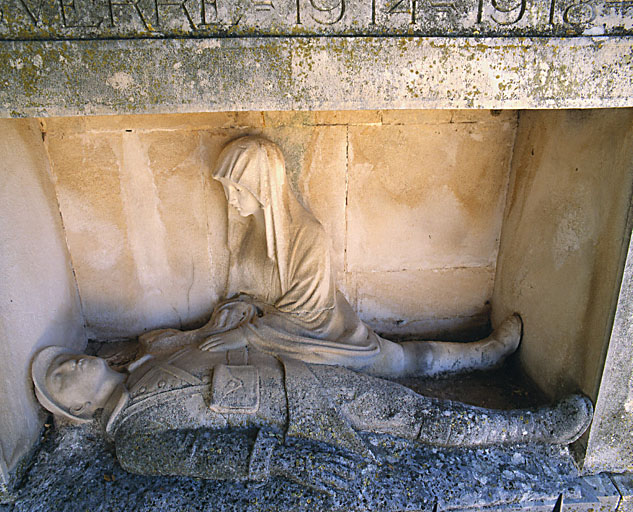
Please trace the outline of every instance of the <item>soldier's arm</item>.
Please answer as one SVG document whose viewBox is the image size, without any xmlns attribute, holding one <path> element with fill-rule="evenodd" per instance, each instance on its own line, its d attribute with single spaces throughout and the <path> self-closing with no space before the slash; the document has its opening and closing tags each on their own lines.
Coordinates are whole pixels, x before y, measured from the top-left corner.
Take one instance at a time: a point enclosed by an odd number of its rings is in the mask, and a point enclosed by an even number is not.
<svg viewBox="0 0 633 512">
<path fill-rule="evenodd" d="M 284 443 L 280 434 L 266 429 L 243 429 L 217 430 L 199 429 L 195 430 L 176 430 L 152 433 L 144 433 L 118 437 L 115 441 L 117 456 L 123 468 L 130 472 L 145 475 L 179 475 L 218 480 L 243 480 L 266 481 L 271 475 L 284 477 L 321 492 L 332 494 L 339 490 L 345 489 L 357 481 L 362 460 L 350 453 L 344 454 L 329 446 L 313 442 L 296 440 L 290 447 Z"/>
<path fill-rule="evenodd" d="M 266 480 L 269 475 L 270 460 L 276 443 L 276 439 L 255 429 L 242 429 L 220 430 L 197 429 L 193 430 L 172 430 L 160 432 L 142 432 L 129 435 L 116 435 L 115 442 L 117 457 L 122 467 L 130 472 L 145 475 L 182 475 L 200 478 L 224 480 Z"/>
</svg>

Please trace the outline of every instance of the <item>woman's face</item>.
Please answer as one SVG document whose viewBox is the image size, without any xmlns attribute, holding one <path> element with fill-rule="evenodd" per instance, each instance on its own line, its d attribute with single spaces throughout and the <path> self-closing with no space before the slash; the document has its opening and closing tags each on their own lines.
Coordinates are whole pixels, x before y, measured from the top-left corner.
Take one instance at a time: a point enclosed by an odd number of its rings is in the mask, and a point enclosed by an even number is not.
<svg viewBox="0 0 633 512">
<path fill-rule="evenodd" d="M 260 210 L 262 206 L 258 199 L 247 189 L 238 184 L 235 183 L 224 178 L 219 178 L 219 180 L 222 184 L 229 204 L 237 209 L 241 216 L 246 217 L 250 215 L 254 215 Z"/>
</svg>

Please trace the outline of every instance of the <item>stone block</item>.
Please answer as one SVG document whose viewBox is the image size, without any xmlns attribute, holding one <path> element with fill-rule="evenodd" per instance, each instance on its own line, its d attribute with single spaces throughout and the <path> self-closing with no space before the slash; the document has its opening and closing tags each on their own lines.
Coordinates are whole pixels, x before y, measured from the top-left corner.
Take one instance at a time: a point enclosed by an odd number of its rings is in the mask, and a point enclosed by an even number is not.
<svg viewBox="0 0 633 512">
<path fill-rule="evenodd" d="M 349 167 L 347 266 L 348 271 L 392 271 L 460 267 L 486 267 L 495 265 L 509 171 L 509 162 L 514 136 L 514 126 L 510 123 L 478 124 L 350 127 L 349 142 Z"/>
<path fill-rule="evenodd" d="M 465 333 L 478 331 L 487 326 L 487 318 L 494 280 L 494 270 L 490 268 L 464 268 L 456 269 L 389 272 L 363 272 L 351 273 L 350 277 L 353 287 L 357 310 L 362 319 L 381 333 L 397 336 L 407 336 L 418 335 L 422 338 L 452 337 L 450 333 Z"/>
<path fill-rule="evenodd" d="M 0 116 L 52 116 L 227 111 L 398 109 L 444 109 L 589 108 L 631 106 L 633 94 L 630 79 L 631 41 L 626 38 L 512 38 L 504 39 L 433 37 L 395 38 L 345 37 L 336 38 L 242 38 L 149 40 L 25 41 L 0 43 L 0 64 L 5 71 L 0 92 Z M 564 62 L 559 66 L 543 67 L 546 62 Z"/>
<path fill-rule="evenodd" d="M 186 132 L 155 132 L 143 133 L 121 131 L 65 136 L 49 135 L 48 145 L 62 215 L 90 336 L 99 339 L 134 336 L 147 329 L 166 326 L 188 326 L 200 321 L 210 311 L 218 293 L 217 280 L 209 265 L 208 223 L 205 204 L 209 201 L 203 174 L 201 139 L 194 134 Z M 221 191 L 216 191 L 216 199 L 221 199 Z"/>
</svg>

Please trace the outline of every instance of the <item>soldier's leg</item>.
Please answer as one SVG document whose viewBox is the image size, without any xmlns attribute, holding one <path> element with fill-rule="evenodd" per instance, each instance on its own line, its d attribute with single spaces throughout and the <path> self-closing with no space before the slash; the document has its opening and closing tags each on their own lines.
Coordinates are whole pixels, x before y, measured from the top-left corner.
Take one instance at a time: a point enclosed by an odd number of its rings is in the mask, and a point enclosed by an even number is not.
<svg viewBox="0 0 633 512">
<path fill-rule="evenodd" d="M 379 377 L 434 376 L 443 374 L 494 368 L 517 349 L 521 339 L 522 325 L 519 315 L 513 315 L 508 318 L 488 337 L 482 340 L 473 342 L 412 341 L 396 343 L 381 338 L 381 353 L 372 363 L 370 367 L 362 369 L 368 373 Z"/>
<path fill-rule="evenodd" d="M 421 415 L 420 429 L 417 440 L 422 443 L 441 446 L 480 446 L 531 442 L 553 444 L 568 444 L 579 438 L 589 425 L 593 411 L 591 403 L 586 397 L 579 395 L 572 395 L 551 406 L 534 409 L 512 410 L 503 411 L 480 408 L 454 402 L 435 401 L 432 413 Z"/>
<path fill-rule="evenodd" d="M 328 387 L 341 411 L 357 430 L 389 434 L 431 445 L 451 447 L 466 447 L 529 442 L 567 444 L 578 438 L 589 425 L 592 415 L 592 405 L 588 399 L 579 395 L 573 395 L 552 406 L 529 410 L 491 410 L 460 403 L 427 398 L 397 383 L 374 378 L 353 372 L 340 370 L 333 385 Z"/>
</svg>

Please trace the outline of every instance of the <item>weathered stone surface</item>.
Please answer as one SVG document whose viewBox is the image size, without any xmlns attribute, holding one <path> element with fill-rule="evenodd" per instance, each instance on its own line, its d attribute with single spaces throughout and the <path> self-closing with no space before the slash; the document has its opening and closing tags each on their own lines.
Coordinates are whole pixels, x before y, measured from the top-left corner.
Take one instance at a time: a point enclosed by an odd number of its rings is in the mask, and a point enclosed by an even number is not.
<svg viewBox="0 0 633 512">
<path fill-rule="evenodd" d="M 633 183 L 631 164 L 633 157 L 633 112 L 629 110 L 601 111 L 522 112 L 513 159 L 513 168 L 503 229 L 492 304 L 493 325 L 510 312 L 518 312 L 524 321 L 524 336 L 519 354 L 522 364 L 539 386 L 554 397 L 578 389 L 595 399 L 598 390 L 603 360 L 607 350 L 611 319 L 616 305 L 619 280 L 630 230 L 627 221 Z M 630 384 L 631 348 L 624 348 L 604 375 L 614 377 L 604 396 L 617 410 L 623 410 Z M 625 302 L 620 306 L 622 347 L 630 347 L 628 320 L 631 316 Z M 630 460 L 630 442 L 619 445 Z M 630 439 L 630 427 L 624 427 L 621 440 Z M 620 456 L 605 453 L 605 459 L 616 463 Z M 610 417 L 611 411 L 604 416 L 599 412 L 596 416 L 597 423 Z M 614 432 L 617 422 L 603 432 Z"/>
<path fill-rule="evenodd" d="M 633 105 L 631 73 L 633 50 L 631 38 L 513 39 L 427 38 L 240 38 L 234 39 L 38 42 L 0 42 L 0 66 L 4 71 L 0 83 L 0 116 L 42 116 L 121 113 L 196 112 L 238 110 L 339 110 L 401 108 L 561 108 L 616 107 Z"/>
<path fill-rule="evenodd" d="M 616 312 L 596 404 L 596 415 L 590 432 L 584 464 L 587 471 L 597 471 L 608 470 L 620 472 L 633 470 L 633 347 L 631 341 L 633 337 L 633 324 L 631 312 L 633 305 L 633 244 L 629 249 Z M 630 478 L 621 482 L 628 481 L 628 495 L 621 510 L 629 511 L 633 510 L 633 480 Z"/>
<path fill-rule="evenodd" d="M 29 385 L 29 372 L 32 355 L 41 347 L 56 343 L 82 350 L 86 343 L 80 304 L 67 250 L 61 221 L 38 123 L 34 120 L 2 120 L 0 124 L 0 255 L 0 450 L 0 501 L 21 476 L 21 472 L 42 428 L 43 416 Z"/>
<path fill-rule="evenodd" d="M 515 119 L 503 123 L 488 115 L 490 122 L 472 123 L 417 124 L 355 127 L 349 129 L 349 157 L 347 271 L 385 271 L 424 270 L 452 267 L 495 267 L 516 124 Z"/>
<path fill-rule="evenodd" d="M 80 0 L 55 2 L 51 0 L 6 0 L 1 9 L 0 37 L 7 39 L 38 39 L 144 37 L 176 37 L 278 35 L 554 35 L 569 36 L 587 34 L 627 34 L 633 31 L 630 2 L 607 0 L 550 0 L 497 2 L 493 0 L 440 0 L 424 2 L 413 0 L 264 0 L 226 2 L 222 0 L 201 0 L 141 2 L 130 0 Z"/>
<path fill-rule="evenodd" d="M 318 117 L 319 124 L 301 124 L 298 115 L 283 124 L 264 127 L 263 112 L 155 116 L 56 118 L 46 120 L 44 131 L 58 199 L 81 296 L 83 311 L 91 339 L 112 339 L 130 337 L 154 328 L 194 326 L 206 318 L 225 291 L 228 255 L 226 245 L 226 200 L 221 186 L 209 177 L 222 147 L 232 138 L 244 133 L 262 133 L 285 149 L 288 173 L 296 190 L 324 226 L 332 241 L 331 257 L 334 270 L 339 273 L 344 266 L 347 127 L 337 125 L 350 117 L 344 113 L 310 113 L 310 121 Z"/>
<path fill-rule="evenodd" d="M 240 135 L 258 133 L 277 143 L 285 153 L 287 173 L 297 194 L 324 227 L 332 243 L 330 254 L 338 285 L 365 320 L 382 333 L 398 336 L 413 334 L 438 339 L 474 330 L 477 338 L 485 335 L 491 290 L 516 112 L 409 111 L 249 112 L 51 118 L 43 120 L 43 130 L 90 338 L 104 340 L 132 337 L 147 330 L 162 327 L 193 327 L 205 319 L 223 293 L 227 277 L 226 200 L 221 186 L 209 176 L 225 143 Z M 410 205 L 412 193 L 430 198 L 443 193 L 448 183 L 470 200 L 462 212 Z M 433 223 L 451 226 L 453 246 L 437 244 L 438 230 L 431 232 L 433 239 L 420 229 Z M 377 168 L 363 187 L 357 153 L 359 142 L 366 161 L 378 160 Z M 387 239 L 359 236 L 359 232 L 383 225 Z M 423 163 L 401 150 L 403 143 L 428 156 Z M 382 187 L 370 184 L 374 173 L 390 184 L 387 199 Z M 477 148 L 464 149 L 471 139 Z M 483 151 L 482 146 L 495 146 L 492 152 Z M 400 149 L 388 150 L 386 144 Z"/>
<path fill-rule="evenodd" d="M 423 339 L 444 339 L 449 335 L 453 339 L 461 333 L 479 334 L 482 338 L 488 326 L 489 314 L 489 300 L 492 295 L 494 276 L 494 268 L 448 268 L 443 270 L 431 270 L 384 272 L 354 272 L 348 277 L 350 294 L 356 297 L 355 308 L 364 321 L 387 336 L 416 336 Z"/>
<path fill-rule="evenodd" d="M 216 217 L 221 216 L 222 190 L 210 190 L 202 159 L 200 138 L 196 133 L 167 131 L 138 132 L 116 131 L 92 133 L 73 133 L 63 120 L 50 122 L 52 132 L 46 137 L 52 170 L 56 179 L 56 189 L 90 337 L 98 339 L 124 337 L 151 327 L 188 325 L 208 315 L 209 305 L 217 300 L 223 290 L 223 278 L 214 279 L 209 251 L 222 246 L 222 223 L 208 227 L 207 202 L 217 206 Z M 221 274 L 221 262 L 214 258 L 213 271 Z"/>
<path fill-rule="evenodd" d="M 585 502 L 597 510 L 609 511 L 614 509 L 601 508 L 596 492 L 581 479 L 577 478 L 571 458 L 565 450 L 540 446 L 453 450 L 414 447 L 403 441 L 391 441 L 379 436 L 368 436 L 367 440 L 386 457 L 384 464 L 367 467 L 360 486 L 333 498 L 276 477 L 267 483 L 214 482 L 182 477 L 145 477 L 126 473 L 118 464 L 110 448 L 88 427 L 63 427 L 49 431 L 33 466 L 13 505 L 2 508 L 8 512 L 66 511 L 85 510 L 99 511 L 120 510 L 157 511 L 161 510 L 248 511 L 274 510 L 287 511 L 339 510 L 362 511 L 431 511 L 436 502 L 440 511 L 465 511 L 472 507 L 495 511 L 551 511 L 560 493 L 576 505 Z M 564 510 L 592 510 L 588 507 Z"/>
</svg>

